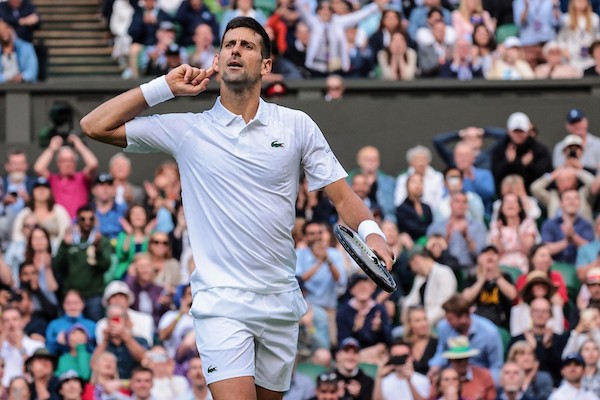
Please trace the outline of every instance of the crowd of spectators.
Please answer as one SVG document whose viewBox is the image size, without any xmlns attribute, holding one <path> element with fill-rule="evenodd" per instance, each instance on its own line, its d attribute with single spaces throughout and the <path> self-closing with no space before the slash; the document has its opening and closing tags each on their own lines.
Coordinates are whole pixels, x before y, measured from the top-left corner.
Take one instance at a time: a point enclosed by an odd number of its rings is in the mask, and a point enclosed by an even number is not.
<svg viewBox="0 0 600 400">
<path fill-rule="evenodd" d="M 480 78 L 495 80 L 541 79 L 569 79 L 600 75 L 600 7 L 592 0 L 560 0 L 405 0 L 254 0 L 104 0 L 103 14 L 113 35 L 113 57 L 119 60 L 125 78 L 161 75 L 183 62 L 199 67 L 207 68 L 215 53 L 226 25 L 234 16 L 251 16 L 264 25 L 271 39 L 274 60 L 272 76 L 265 78 L 274 81 L 324 77 L 335 74 L 348 78 L 370 78 L 402 81 L 432 77 L 465 80 Z"/>
<path fill-rule="evenodd" d="M 300 322 L 297 369 L 286 399 L 536 399 L 591 398 L 600 396 L 599 350 L 600 342 L 600 138 L 589 133 L 589 122 L 583 110 L 573 109 L 566 114 L 566 136 L 552 150 L 536 139 L 536 130 L 528 116 L 518 111 L 509 116 L 505 128 L 471 127 L 436 135 L 431 146 L 448 166 L 441 172 L 433 168 L 431 147 L 422 145 L 406 150 L 407 170 L 393 177 L 380 170 L 379 151 L 370 145 L 357 151 L 358 169 L 349 172 L 348 183 L 374 214 L 397 258 L 392 270 L 400 288 L 392 294 L 377 289 L 336 242 L 331 226 L 341 222 L 323 191 L 309 192 L 305 180 L 299 182 L 293 237 L 297 251 L 296 276 L 309 308 Z M 131 162 L 124 153 L 116 153 L 104 168 L 79 136 L 54 135 L 30 166 L 26 153 L 14 148 L 7 152 L 0 188 L 0 366 L 0 399 L 205 399 L 209 396 L 195 342 L 189 278 L 198 261 L 192 258 L 181 198 L 179 172 L 175 162 L 164 162 L 141 186 L 131 182 Z M 301 369 L 315 367 L 325 372 L 310 380 Z"/>
</svg>

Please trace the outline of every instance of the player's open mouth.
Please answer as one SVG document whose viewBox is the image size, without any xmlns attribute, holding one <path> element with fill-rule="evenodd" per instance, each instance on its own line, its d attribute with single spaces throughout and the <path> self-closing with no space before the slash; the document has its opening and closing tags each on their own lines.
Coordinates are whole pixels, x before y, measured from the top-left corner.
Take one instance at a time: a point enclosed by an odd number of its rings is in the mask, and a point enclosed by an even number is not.
<svg viewBox="0 0 600 400">
<path fill-rule="evenodd" d="M 241 68 L 242 66 L 243 65 L 239 62 L 235 61 L 230 61 L 227 65 L 228 67 L 233 68 Z"/>
</svg>

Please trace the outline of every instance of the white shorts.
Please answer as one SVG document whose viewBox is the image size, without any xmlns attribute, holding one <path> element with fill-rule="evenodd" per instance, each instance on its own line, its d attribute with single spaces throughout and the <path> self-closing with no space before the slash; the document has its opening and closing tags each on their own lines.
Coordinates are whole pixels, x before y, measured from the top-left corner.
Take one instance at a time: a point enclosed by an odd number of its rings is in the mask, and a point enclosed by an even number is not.
<svg viewBox="0 0 600 400">
<path fill-rule="evenodd" d="M 298 321 L 307 312 L 307 305 L 299 290 L 276 294 L 261 294 L 230 288 L 216 288 L 206 291 L 198 292 L 194 297 L 190 312 L 194 319 L 196 341 L 202 361 L 203 370 L 208 384 L 222 380 L 245 376 L 254 376 L 256 385 L 269 390 L 281 392 L 289 390 L 296 353 L 298 337 Z"/>
</svg>

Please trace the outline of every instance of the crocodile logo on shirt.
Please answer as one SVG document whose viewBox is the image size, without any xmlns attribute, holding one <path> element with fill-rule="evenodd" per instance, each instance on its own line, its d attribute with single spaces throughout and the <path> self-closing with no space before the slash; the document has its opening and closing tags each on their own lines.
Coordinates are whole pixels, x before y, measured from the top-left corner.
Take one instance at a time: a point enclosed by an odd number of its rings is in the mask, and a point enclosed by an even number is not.
<svg viewBox="0 0 600 400">
<path fill-rule="evenodd" d="M 275 140 L 276 141 L 271 142 L 271 147 L 276 148 L 282 148 L 284 147 L 284 143 L 279 142 Z"/>
<path fill-rule="evenodd" d="M 208 374 L 209 372 L 209 374 L 214 372 L 217 371 L 217 367 L 212 365 L 208 367 L 207 372 Z"/>
</svg>

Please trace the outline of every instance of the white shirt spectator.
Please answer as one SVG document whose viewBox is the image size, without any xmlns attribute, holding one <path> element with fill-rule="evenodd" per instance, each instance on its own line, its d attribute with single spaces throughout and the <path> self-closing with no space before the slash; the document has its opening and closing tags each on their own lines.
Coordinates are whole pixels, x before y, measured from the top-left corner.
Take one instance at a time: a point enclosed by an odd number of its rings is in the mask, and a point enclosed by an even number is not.
<svg viewBox="0 0 600 400">
<path fill-rule="evenodd" d="M 193 318 L 188 314 L 182 314 L 170 337 L 162 343 L 171 358 L 174 358 L 178 347 L 187 333 L 194 329 Z M 172 310 L 165 313 L 161 318 L 158 325 L 158 332 L 169 326 L 179 315 L 179 310 Z"/>
<path fill-rule="evenodd" d="M 573 386 L 567 382 L 563 381 L 563 383 L 552 393 L 548 399 L 549 400 L 598 400 L 598 397 L 592 392 L 587 391 L 582 388 L 578 389 Z"/>
<path fill-rule="evenodd" d="M 2 378 L 2 385 L 7 388 L 11 379 L 17 376 L 23 375 L 24 371 L 24 362 L 29 357 L 38 349 L 44 347 L 44 343 L 30 338 L 27 336 L 23 336 L 21 345 L 21 349 L 14 347 L 6 340 L 2 341 L 2 346 L 0 351 L 0 355 L 4 360 L 5 369 Z"/>
<path fill-rule="evenodd" d="M 384 400 L 394 400 L 398 399 L 407 400 L 414 400 L 412 393 L 406 379 L 401 379 L 394 373 L 384 377 L 381 384 L 382 386 L 382 394 Z M 425 376 L 416 372 L 411 375 L 410 381 L 415 389 L 421 397 L 428 398 L 430 391 L 430 380 Z"/>
</svg>

